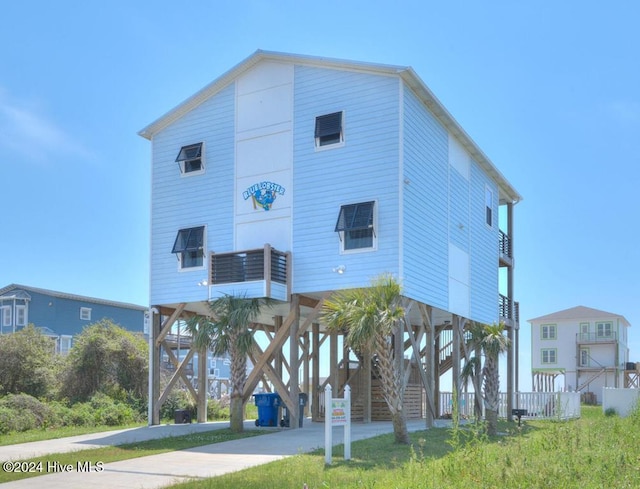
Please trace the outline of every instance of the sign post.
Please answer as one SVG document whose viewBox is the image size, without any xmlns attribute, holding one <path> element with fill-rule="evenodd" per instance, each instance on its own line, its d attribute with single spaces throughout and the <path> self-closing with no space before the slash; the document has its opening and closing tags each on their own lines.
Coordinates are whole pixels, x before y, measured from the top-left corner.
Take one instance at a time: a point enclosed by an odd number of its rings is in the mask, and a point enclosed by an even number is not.
<svg viewBox="0 0 640 489">
<path fill-rule="evenodd" d="M 332 430 L 334 426 L 344 426 L 344 460 L 350 460 L 351 456 L 351 413 L 350 390 L 349 385 L 345 386 L 344 398 L 333 398 L 331 385 L 327 385 L 325 389 L 325 463 L 329 465 L 332 463 Z"/>
</svg>

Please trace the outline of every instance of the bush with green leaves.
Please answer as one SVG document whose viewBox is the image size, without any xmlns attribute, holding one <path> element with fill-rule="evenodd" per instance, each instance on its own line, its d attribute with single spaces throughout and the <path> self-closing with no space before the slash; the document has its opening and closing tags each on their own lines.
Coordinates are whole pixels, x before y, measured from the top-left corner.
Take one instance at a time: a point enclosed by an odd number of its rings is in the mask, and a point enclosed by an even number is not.
<svg viewBox="0 0 640 489">
<path fill-rule="evenodd" d="M 35 397 L 42 398 L 51 396 L 56 389 L 59 376 L 60 357 L 55 354 L 53 341 L 32 324 L 10 335 L 0 335 L 0 395 L 25 393 Z"/>
<path fill-rule="evenodd" d="M 61 398 L 66 398 L 73 402 L 86 402 L 98 392 L 123 401 L 128 399 L 133 404 L 137 404 L 146 399 L 148 379 L 148 346 L 144 339 L 119 326 L 106 318 L 87 327 L 75 338 L 74 344 L 69 354 L 63 375 L 63 380 L 60 391 Z"/>
<path fill-rule="evenodd" d="M 60 419 L 56 410 L 47 404 L 27 394 L 10 394 L 0 399 L 0 433 L 7 433 L 13 431 L 23 431 L 60 425 Z"/>
</svg>

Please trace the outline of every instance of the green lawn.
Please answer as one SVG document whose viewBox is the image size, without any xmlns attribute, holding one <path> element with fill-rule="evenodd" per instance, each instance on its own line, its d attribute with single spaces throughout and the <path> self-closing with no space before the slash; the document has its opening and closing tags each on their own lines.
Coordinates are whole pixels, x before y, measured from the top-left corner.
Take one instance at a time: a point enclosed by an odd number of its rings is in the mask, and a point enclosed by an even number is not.
<svg viewBox="0 0 640 489">
<path fill-rule="evenodd" d="M 307 483 L 308 489 L 349 488 L 457 489 L 494 488 L 585 488 L 640 488 L 640 457 L 637 452 L 640 442 L 640 415 L 622 419 L 615 416 L 603 416 L 601 408 L 584 407 L 581 420 L 562 422 L 547 421 L 525 422 L 520 429 L 515 423 L 500 423 L 500 429 L 503 434 L 490 440 L 470 426 L 458 430 L 436 429 L 412 433 L 410 446 L 394 445 L 392 434 L 352 443 L 352 461 L 341 460 L 341 447 L 334 449 L 334 464 L 325 467 L 323 451 L 297 456 L 262 466 L 210 479 L 179 484 L 171 487 L 183 489 L 210 489 L 236 487 L 247 489 L 262 489 L 266 487 L 300 489 Z"/>
</svg>

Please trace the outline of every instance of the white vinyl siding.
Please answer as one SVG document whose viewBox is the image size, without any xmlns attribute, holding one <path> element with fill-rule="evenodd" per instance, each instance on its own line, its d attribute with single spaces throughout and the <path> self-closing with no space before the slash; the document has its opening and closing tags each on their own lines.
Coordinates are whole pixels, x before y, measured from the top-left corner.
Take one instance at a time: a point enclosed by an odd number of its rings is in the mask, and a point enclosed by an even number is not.
<svg viewBox="0 0 640 489">
<path fill-rule="evenodd" d="M 473 159 L 471 165 L 470 204 L 470 246 L 469 251 L 471 259 L 471 319 L 487 323 L 498 322 L 499 276 L 498 272 L 499 254 L 499 237 L 497 224 L 491 227 L 486 225 L 485 192 L 487 186 L 493 190 L 494 195 L 498 195 L 497 185 L 481 168 Z M 494 216 L 497 216 L 497 199 L 494 199 L 493 206 Z"/>
<path fill-rule="evenodd" d="M 153 145 L 152 188 L 151 303 L 156 304 L 203 300 L 207 298 L 206 288 L 196 285 L 206 277 L 206 270 L 179 273 L 175 255 L 171 253 L 178 230 L 198 226 L 206 222 L 205 255 L 209 251 L 224 252 L 233 251 L 233 228 L 234 176 L 235 85 L 231 84 L 154 136 Z M 203 141 L 207 171 L 196 178 L 182 178 L 176 167 L 176 153 L 182 146 Z"/>
<path fill-rule="evenodd" d="M 403 130 L 403 205 L 402 254 L 405 292 L 408 296 L 420 301 L 446 310 L 448 306 L 448 167 L 448 135 L 445 129 L 423 105 L 409 88 L 404 87 Z"/>
<path fill-rule="evenodd" d="M 399 92 L 397 78 L 352 72 L 297 66 L 295 71 L 294 146 L 294 200 L 293 227 L 294 291 L 301 293 L 340 287 L 369 285 L 371 277 L 384 272 L 398 273 L 398 143 Z M 376 201 L 376 248 L 374 252 L 340 254 L 340 236 L 335 231 L 336 220 L 342 204 Z M 314 143 L 315 117 L 333 112 L 344 111 L 343 127 L 346 137 L 345 145 L 330 151 L 316 151 Z M 337 282 L 333 270 L 340 265 L 346 265 L 346 271 Z"/>
</svg>

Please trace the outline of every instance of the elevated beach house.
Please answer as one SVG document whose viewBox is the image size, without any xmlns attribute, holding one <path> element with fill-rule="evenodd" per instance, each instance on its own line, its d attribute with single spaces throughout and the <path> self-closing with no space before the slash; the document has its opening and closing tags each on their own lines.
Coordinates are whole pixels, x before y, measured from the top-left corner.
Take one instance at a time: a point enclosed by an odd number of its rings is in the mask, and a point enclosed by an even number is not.
<svg viewBox="0 0 640 489">
<path fill-rule="evenodd" d="M 340 335 L 327 333 L 318 315 L 323 301 L 334 290 L 368 286 L 373 278 L 387 272 L 401 281 L 404 296 L 410 301 L 410 326 L 400 347 L 416 367 L 407 395 L 414 416 L 437 417 L 440 378 L 449 369 L 457 380 L 464 353 L 464 328 L 469 322 L 502 323 L 517 346 L 518 317 L 513 295 L 513 208 L 522 197 L 454 119 L 411 68 L 272 52 L 257 51 L 139 132 L 151 142 L 151 305 L 153 312 L 152 423 L 158 423 L 159 408 L 166 397 L 159 384 L 159 357 L 173 346 L 164 339 L 173 326 L 194 314 L 208 314 L 206 301 L 224 294 L 274 298 L 280 302 L 254 326 L 259 340 L 244 394 L 247 401 L 260 381 L 278 391 L 297 426 L 299 393 L 307 394 L 313 419 L 323 418 L 323 376 L 337 394 L 350 383 L 354 413 L 366 421 L 384 418 L 370 362 L 344 349 Z M 508 354 L 507 386 L 514 391 L 515 345 Z M 202 403 L 206 386 L 200 378 L 190 390 Z M 177 384 L 183 361 L 174 357 Z"/>
</svg>

